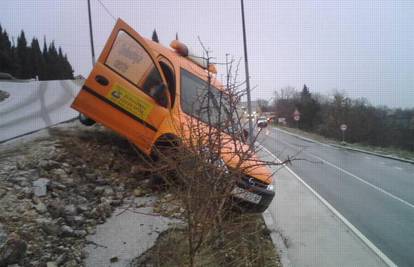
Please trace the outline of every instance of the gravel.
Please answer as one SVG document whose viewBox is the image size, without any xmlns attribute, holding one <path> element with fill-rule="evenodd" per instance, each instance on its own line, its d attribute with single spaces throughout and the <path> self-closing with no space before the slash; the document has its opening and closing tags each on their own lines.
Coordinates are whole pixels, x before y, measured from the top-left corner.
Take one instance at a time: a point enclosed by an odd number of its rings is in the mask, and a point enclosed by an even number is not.
<svg viewBox="0 0 414 267">
<path fill-rule="evenodd" d="M 0 267 L 16 264 L 20 266 L 84 266 L 87 254 L 84 250 L 87 243 L 87 236 L 96 233 L 97 225 L 105 223 L 117 207 L 121 206 L 126 199 L 133 199 L 137 191 L 144 192 L 141 181 L 148 178 L 145 174 L 136 169 L 137 164 L 142 164 L 139 158 L 128 142 L 115 134 L 98 126 L 86 129 L 74 123 L 68 126 L 49 129 L 49 136 L 41 136 L 34 140 L 1 147 L 0 155 Z"/>
</svg>

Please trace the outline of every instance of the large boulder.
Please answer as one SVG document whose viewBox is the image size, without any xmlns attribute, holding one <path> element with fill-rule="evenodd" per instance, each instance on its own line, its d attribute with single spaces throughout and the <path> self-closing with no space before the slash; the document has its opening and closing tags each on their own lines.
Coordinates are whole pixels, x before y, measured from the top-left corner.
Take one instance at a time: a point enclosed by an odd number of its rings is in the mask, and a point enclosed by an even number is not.
<svg viewBox="0 0 414 267">
<path fill-rule="evenodd" d="M 49 179 L 44 178 L 40 178 L 33 182 L 33 192 L 35 196 L 40 197 L 46 196 L 47 192 L 47 186 L 49 185 L 50 181 Z"/>
</svg>

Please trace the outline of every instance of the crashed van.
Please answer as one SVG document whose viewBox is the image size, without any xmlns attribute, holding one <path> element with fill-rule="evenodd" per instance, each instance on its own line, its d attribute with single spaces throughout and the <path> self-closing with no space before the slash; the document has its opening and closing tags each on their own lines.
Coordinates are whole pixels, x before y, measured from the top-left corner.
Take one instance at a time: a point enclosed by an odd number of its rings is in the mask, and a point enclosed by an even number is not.
<svg viewBox="0 0 414 267">
<path fill-rule="evenodd" d="M 191 103 L 198 100 L 194 98 L 196 90 L 207 83 L 208 75 L 207 67 L 185 56 L 186 46 L 176 40 L 172 44 L 172 49 L 142 37 L 119 18 L 100 56 L 77 96 L 72 104 L 72 108 L 80 112 L 80 120 L 85 124 L 92 124 L 97 122 L 115 131 L 129 140 L 146 155 L 150 156 L 161 140 L 171 139 L 178 140 L 183 137 L 181 132 L 174 126 L 190 119 L 200 120 L 201 125 L 207 123 L 202 117 L 192 114 Z M 275 195 L 273 190 L 271 174 L 267 167 L 260 166 L 245 172 L 244 177 L 233 190 L 234 196 L 248 211 L 261 212 L 267 208 Z M 236 163 L 232 162 L 233 157 L 224 155 L 222 161 L 230 167 Z M 218 91 L 221 86 L 215 79 L 211 87 L 213 91 Z"/>
</svg>

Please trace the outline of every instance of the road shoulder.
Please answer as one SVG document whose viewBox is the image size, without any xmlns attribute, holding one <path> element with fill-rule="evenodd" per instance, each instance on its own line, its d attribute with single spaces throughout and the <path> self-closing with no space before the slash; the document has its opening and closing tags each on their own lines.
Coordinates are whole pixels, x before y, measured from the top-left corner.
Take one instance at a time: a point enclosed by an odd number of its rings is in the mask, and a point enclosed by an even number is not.
<svg viewBox="0 0 414 267">
<path fill-rule="evenodd" d="M 282 240 L 286 249 L 285 256 L 287 259 L 281 261 L 285 263 L 285 266 L 389 266 L 370 248 L 335 214 L 308 188 L 292 173 L 286 168 L 278 169 L 276 165 L 272 171 L 277 171 L 275 175 L 276 178 L 274 182 L 276 193 L 275 199 L 267 210 L 271 214 L 271 219 L 267 218 L 266 223 L 276 239 Z M 273 156 L 263 150 L 258 153 L 265 160 L 274 160 Z M 264 217 L 268 216 L 265 212 Z"/>
</svg>

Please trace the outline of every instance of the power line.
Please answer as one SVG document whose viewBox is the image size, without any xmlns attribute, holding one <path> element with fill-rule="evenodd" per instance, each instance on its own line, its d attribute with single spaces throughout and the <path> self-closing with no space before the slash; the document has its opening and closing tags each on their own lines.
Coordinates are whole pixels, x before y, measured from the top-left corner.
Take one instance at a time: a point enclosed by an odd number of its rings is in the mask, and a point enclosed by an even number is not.
<svg viewBox="0 0 414 267">
<path fill-rule="evenodd" d="M 101 1 L 102 0 L 97 0 L 100 5 L 104 8 L 108 15 L 112 17 L 114 21 L 118 20 L 116 18 L 109 10 Z"/>
</svg>

